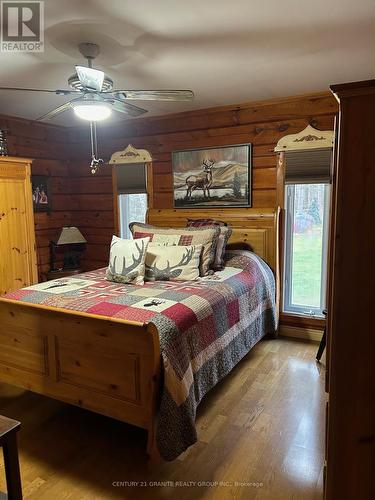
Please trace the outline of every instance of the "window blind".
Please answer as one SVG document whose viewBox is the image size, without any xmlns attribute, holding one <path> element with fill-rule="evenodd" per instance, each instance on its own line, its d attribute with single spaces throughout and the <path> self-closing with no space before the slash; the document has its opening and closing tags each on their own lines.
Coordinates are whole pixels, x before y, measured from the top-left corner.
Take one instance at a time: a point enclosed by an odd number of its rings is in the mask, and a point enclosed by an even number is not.
<svg viewBox="0 0 375 500">
<path fill-rule="evenodd" d="M 307 183 L 311 184 L 324 183 L 331 183 L 331 164 L 332 148 L 326 148 L 324 149 L 298 150 L 285 151 L 285 184 L 298 184 Z"/>
<path fill-rule="evenodd" d="M 133 164 L 129 164 L 117 165 L 112 168 L 116 168 L 117 186 L 117 190 L 118 194 L 146 193 L 146 169 L 144 163 L 135 163 Z"/>
</svg>

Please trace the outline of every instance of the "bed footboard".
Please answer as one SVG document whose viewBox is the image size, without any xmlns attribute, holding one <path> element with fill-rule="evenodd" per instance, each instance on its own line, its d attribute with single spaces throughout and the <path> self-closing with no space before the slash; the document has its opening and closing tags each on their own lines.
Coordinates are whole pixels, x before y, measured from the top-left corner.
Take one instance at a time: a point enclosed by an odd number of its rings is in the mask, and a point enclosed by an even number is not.
<svg viewBox="0 0 375 500">
<path fill-rule="evenodd" d="M 97 412 L 149 430 L 148 452 L 154 454 L 154 430 L 158 399 L 158 387 L 160 376 L 160 351 L 158 334 L 155 327 L 141 323 L 133 323 L 82 313 L 69 311 L 4 299 L 0 299 L 0 381 L 4 382 Z"/>
</svg>

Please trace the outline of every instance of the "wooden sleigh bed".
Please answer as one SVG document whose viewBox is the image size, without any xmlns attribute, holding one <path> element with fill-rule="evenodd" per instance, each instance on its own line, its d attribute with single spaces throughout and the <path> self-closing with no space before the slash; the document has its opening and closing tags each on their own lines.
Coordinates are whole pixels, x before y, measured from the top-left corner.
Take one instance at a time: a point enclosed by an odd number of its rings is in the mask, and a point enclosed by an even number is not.
<svg viewBox="0 0 375 500">
<path fill-rule="evenodd" d="M 152 458 L 157 456 L 155 441 L 155 425 L 158 406 L 161 360 L 158 332 L 153 324 L 124 320 L 23 302 L 0 298 L 0 381 L 4 382 L 109 416 L 148 430 L 148 453 Z M 248 246 L 268 263 L 275 273 L 277 294 L 276 301 L 277 308 L 279 301 L 279 209 L 209 209 L 195 210 L 149 209 L 147 217 L 148 223 L 160 226 L 185 226 L 187 218 L 210 217 L 228 222 L 233 227 L 233 233 L 229 241 L 229 246 Z"/>
</svg>

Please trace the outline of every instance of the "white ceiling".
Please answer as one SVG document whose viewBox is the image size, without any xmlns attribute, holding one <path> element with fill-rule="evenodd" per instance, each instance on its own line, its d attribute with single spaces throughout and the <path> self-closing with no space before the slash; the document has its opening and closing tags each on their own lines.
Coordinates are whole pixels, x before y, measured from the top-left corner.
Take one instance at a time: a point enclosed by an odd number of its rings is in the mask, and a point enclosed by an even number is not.
<svg viewBox="0 0 375 500">
<path fill-rule="evenodd" d="M 193 102 L 138 102 L 150 112 L 145 116 L 165 114 L 188 110 L 323 90 L 328 89 L 329 84 L 375 78 L 375 0 L 282 0 L 155 0 L 45 0 L 45 53 L 0 53 L 0 86 L 25 86 L 35 88 L 67 88 L 67 79 L 74 71 L 74 64 L 85 63 L 77 49 L 78 42 L 90 41 L 100 44 L 101 52 L 94 65 L 108 74 L 119 89 L 156 89 L 181 88 L 194 90 L 196 97 Z M 65 102 L 68 98 L 55 95 L 0 91 L 0 113 L 33 119 Z M 75 125 L 81 122 L 69 111 L 51 122 L 66 125 Z M 117 113 L 111 120 L 124 119 L 124 115 Z"/>
</svg>

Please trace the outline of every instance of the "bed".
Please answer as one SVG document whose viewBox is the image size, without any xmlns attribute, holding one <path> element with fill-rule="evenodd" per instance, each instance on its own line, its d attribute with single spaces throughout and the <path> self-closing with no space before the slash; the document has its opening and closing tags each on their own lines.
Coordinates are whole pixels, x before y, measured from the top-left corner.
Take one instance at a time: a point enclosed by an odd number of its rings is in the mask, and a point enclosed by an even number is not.
<svg viewBox="0 0 375 500">
<path fill-rule="evenodd" d="M 238 361 L 266 334 L 276 331 L 279 294 L 278 240 L 279 210 L 232 209 L 220 210 L 162 210 L 150 209 L 147 216 L 148 222 L 160 226 L 184 226 L 189 217 L 210 217 L 227 221 L 233 228 L 225 270 L 195 282 L 158 282 L 139 287 L 107 282 L 103 270 L 91 271 L 65 281 L 63 293 L 53 281 L 21 290 L 0 299 L 0 380 L 63 401 L 142 427 L 148 431 L 147 453 L 154 459 L 173 460 L 196 440 L 194 421 L 196 409 L 204 394 L 229 372 Z M 244 247 L 253 249 L 254 253 L 247 252 Z"/>
</svg>

